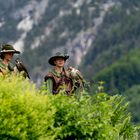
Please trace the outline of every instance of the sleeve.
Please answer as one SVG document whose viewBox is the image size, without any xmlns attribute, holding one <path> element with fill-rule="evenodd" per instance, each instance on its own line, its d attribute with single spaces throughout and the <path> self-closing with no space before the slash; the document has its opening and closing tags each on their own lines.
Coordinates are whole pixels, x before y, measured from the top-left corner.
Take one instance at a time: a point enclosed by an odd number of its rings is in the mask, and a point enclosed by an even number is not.
<svg viewBox="0 0 140 140">
<path fill-rule="evenodd" d="M 3 73 L 0 68 L 0 76 L 3 76 Z"/>
<path fill-rule="evenodd" d="M 49 77 L 46 81 L 46 85 L 47 91 L 48 93 L 52 93 L 53 95 L 53 80 L 50 78 Z"/>
</svg>

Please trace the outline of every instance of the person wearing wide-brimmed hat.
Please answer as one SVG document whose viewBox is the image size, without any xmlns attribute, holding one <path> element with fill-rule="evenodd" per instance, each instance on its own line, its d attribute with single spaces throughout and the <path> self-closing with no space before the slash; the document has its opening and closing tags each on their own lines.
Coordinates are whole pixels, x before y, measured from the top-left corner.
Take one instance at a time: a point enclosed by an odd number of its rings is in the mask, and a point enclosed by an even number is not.
<svg viewBox="0 0 140 140">
<path fill-rule="evenodd" d="M 53 66 L 54 66 L 54 68 L 50 70 L 48 74 L 44 77 L 44 80 L 46 84 L 48 93 L 57 94 L 62 90 L 68 95 L 72 94 L 71 93 L 72 87 L 73 85 L 72 80 L 69 76 L 68 72 L 67 72 L 64 67 L 66 60 L 70 57 L 67 55 L 63 54 L 59 52 L 58 52 L 48 60 L 48 63 Z"/>
<path fill-rule="evenodd" d="M 9 44 L 6 44 L 2 45 L 2 47 L 0 53 L 0 75 L 5 75 L 13 72 L 14 70 L 14 65 L 10 62 L 12 59 L 14 54 L 19 54 L 20 52 L 16 50 L 15 50 L 13 46 Z"/>
</svg>

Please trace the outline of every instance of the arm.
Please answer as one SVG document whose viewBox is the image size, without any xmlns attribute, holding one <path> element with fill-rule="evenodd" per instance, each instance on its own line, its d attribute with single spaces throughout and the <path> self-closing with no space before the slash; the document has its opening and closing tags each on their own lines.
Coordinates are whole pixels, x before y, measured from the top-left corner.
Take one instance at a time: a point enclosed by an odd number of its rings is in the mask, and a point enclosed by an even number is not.
<svg viewBox="0 0 140 140">
<path fill-rule="evenodd" d="M 3 76 L 7 74 L 7 70 L 0 68 L 0 76 Z"/>
<path fill-rule="evenodd" d="M 51 92 L 53 95 L 53 80 L 50 78 L 48 78 L 46 82 L 47 91 L 50 95 Z"/>
<path fill-rule="evenodd" d="M 1 70 L 0 71 L 0 76 L 3 76 L 3 74 Z"/>
</svg>

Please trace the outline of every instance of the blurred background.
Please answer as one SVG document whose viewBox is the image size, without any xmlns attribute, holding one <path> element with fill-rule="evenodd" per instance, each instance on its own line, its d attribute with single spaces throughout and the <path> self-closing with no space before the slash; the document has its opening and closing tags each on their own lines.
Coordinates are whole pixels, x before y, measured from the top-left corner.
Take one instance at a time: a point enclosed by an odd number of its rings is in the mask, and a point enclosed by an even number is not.
<svg viewBox="0 0 140 140">
<path fill-rule="evenodd" d="M 22 52 L 20 56 L 14 56 L 16 57 L 20 57 L 29 71 L 30 76 L 32 81 L 38 86 L 42 85 L 44 78 L 50 67 L 48 63 L 49 58 L 58 51 L 62 51 L 70 55 L 70 59 L 66 62 L 66 66 L 73 66 L 79 69 L 84 76 L 86 80 L 90 82 L 91 90 L 90 88 L 91 95 L 95 84 L 99 81 L 105 81 L 104 89 L 107 93 L 112 95 L 119 94 L 125 96 L 130 103 L 129 108 L 133 116 L 134 123 L 140 123 L 140 109 L 139 111 L 140 103 L 140 17 L 140 0 L 66 0 L 0 0 L 0 44 L 8 43 L 13 45 L 18 50 Z"/>
</svg>

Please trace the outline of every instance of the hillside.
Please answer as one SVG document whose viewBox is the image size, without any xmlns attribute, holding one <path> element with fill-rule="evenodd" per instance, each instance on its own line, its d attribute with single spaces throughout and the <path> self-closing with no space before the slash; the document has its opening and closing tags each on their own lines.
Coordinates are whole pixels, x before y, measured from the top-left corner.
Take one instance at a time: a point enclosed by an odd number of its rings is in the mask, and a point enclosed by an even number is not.
<svg viewBox="0 0 140 140">
<path fill-rule="evenodd" d="M 139 17 L 140 15 L 139 8 L 140 2 L 138 1 L 130 2 L 121 2 L 123 3 L 114 8 L 114 6 L 110 12 L 108 12 L 108 13 L 104 19 L 103 23 L 100 27 L 99 31 L 98 32 L 97 39 L 93 42 L 92 46 L 86 55 L 82 67 L 84 67 L 84 72 L 87 77 L 90 78 L 94 76 L 102 69 L 111 65 L 116 61 L 122 57 L 127 54 L 132 50 L 136 48 L 140 48 L 139 42 L 140 40 L 140 21 Z"/>
<path fill-rule="evenodd" d="M 43 78 L 50 67 L 48 63 L 48 58 L 57 51 L 65 51 L 70 55 L 70 59 L 66 65 L 72 65 L 80 69 L 87 81 L 96 82 L 100 80 L 105 81 L 105 89 L 111 94 L 121 94 L 125 95 L 125 93 L 134 92 L 135 98 L 138 97 L 139 91 L 134 88 L 140 85 L 139 74 L 139 66 L 140 36 L 140 1 L 138 0 L 87 0 L 73 0 L 69 1 L 59 0 L 32 0 L 28 1 L 9 0 L 5 1 L 0 1 L 0 43 L 10 43 L 14 45 L 16 49 L 20 50 L 22 53 L 20 57 L 28 68 L 32 81 L 39 85 L 43 84 Z M 133 119 L 139 122 L 139 118 Z M 140 104 L 138 100 L 136 104 Z M 126 96 L 130 99 L 127 93 Z M 140 116 L 139 110 L 138 112 Z"/>
<path fill-rule="evenodd" d="M 32 79 L 37 82 L 37 80 L 43 80 L 42 78 L 47 71 L 49 66 L 47 61 L 50 56 L 54 53 L 59 50 L 63 51 L 65 50 L 69 53 L 70 57 L 70 61 L 69 61 L 68 65 L 73 65 L 77 67 L 81 64 L 81 60 L 88 51 L 91 46 L 92 42 L 96 39 L 96 35 L 98 28 L 102 23 L 104 17 L 107 12 L 115 5 L 115 1 L 108 1 L 104 2 L 104 0 L 96 1 L 87 0 L 87 1 L 80 0 L 64 1 L 65 0 L 58 1 L 50 0 L 46 0 L 36 1 L 38 0 L 30 1 L 26 1 L 24 0 L 21 2 L 17 0 L 11 0 L 7 1 L 0 1 L 0 11 L 1 15 L 0 20 L 0 37 L 1 35 L 0 42 L 2 43 L 9 42 L 13 44 L 17 49 L 22 51 L 22 58 L 27 66 L 30 72 Z"/>
</svg>

